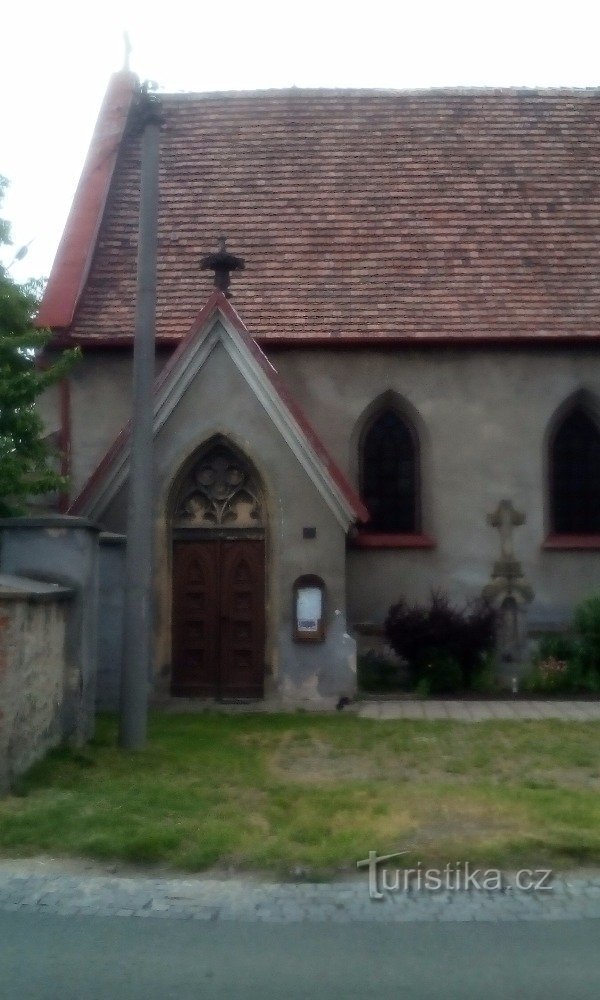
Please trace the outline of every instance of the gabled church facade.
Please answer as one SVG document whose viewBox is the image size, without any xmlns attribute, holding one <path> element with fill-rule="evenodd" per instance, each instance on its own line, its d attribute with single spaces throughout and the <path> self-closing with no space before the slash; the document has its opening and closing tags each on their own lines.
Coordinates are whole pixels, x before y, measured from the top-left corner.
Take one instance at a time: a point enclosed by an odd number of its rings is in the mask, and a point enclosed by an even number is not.
<svg viewBox="0 0 600 1000">
<path fill-rule="evenodd" d="M 575 604 L 598 588 L 600 565 L 600 343 L 598 91 L 447 91 L 415 93 L 293 90 L 243 94 L 163 95 L 158 220 L 157 373 L 154 402 L 155 466 L 154 685 L 177 696 L 280 699 L 293 704 L 327 704 L 355 692 L 356 638 L 380 626 L 391 604 L 401 596 L 424 602 L 434 588 L 461 602 L 479 596 L 489 582 L 499 542 L 487 516 L 506 499 L 526 517 L 515 536 L 516 553 L 534 593 L 529 620 L 538 628 L 564 627 Z M 59 432 L 70 487 L 62 511 L 88 517 L 112 534 L 125 532 L 140 166 L 139 135 L 134 127 L 139 84 L 125 71 L 113 77 L 37 321 L 54 332 L 50 350 L 78 343 L 84 355 L 68 379 L 41 402 L 49 432 Z M 223 236 L 247 266 L 232 278 L 232 300 L 215 290 L 199 263 Z"/>
</svg>

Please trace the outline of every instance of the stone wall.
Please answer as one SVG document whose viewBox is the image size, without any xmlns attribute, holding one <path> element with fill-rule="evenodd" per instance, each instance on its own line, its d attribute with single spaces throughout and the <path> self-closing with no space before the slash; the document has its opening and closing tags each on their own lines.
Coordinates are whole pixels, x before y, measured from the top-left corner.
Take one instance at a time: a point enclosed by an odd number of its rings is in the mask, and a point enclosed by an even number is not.
<svg viewBox="0 0 600 1000">
<path fill-rule="evenodd" d="M 58 515 L 45 516 L 17 517 L 0 520 L 1 540 L 0 564 L 3 572 L 68 588 L 72 593 L 66 631 L 66 660 L 78 684 L 66 686 L 62 703 L 62 732 L 72 743 L 81 745 L 91 738 L 94 732 L 98 633 L 98 527 L 85 519 Z"/>
<path fill-rule="evenodd" d="M 77 680 L 68 675 L 65 653 L 66 628 L 70 591 L 60 586 L 16 577 L 0 576 L 0 792 L 5 791 L 13 779 L 25 771 L 63 738 L 61 712 L 66 688 Z"/>
</svg>

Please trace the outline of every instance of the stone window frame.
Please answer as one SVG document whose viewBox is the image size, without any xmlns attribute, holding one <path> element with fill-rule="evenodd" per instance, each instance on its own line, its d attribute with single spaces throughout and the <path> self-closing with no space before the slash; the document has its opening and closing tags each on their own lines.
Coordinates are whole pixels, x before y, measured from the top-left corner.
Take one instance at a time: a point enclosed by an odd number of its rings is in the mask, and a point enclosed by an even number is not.
<svg viewBox="0 0 600 1000">
<path fill-rule="evenodd" d="M 356 531 L 350 541 L 352 547 L 362 549 L 431 549 L 436 547 L 436 541 L 423 530 L 424 511 L 423 482 L 423 439 L 425 432 L 419 415 L 407 401 L 394 390 L 386 390 L 370 403 L 363 412 L 355 428 L 351 443 L 351 464 L 354 465 L 359 494 L 363 497 L 363 461 L 365 440 L 370 430 L 379 417 L 388 410 L 394 412 L 410 432 L 414 446 L 415 460 L 415 482 L 414 486 L 415 504 L 414 530 L 406 532 L 380 532 L 369 530 L 368 524 Z"/>
<path fill-rule="evenodd" d="M 547 534 L 541 546 L 547 550 L 562 551 L 577 550 L 600 551 L 600 531 L 559 531 L 556 522 L 556 507 L 554 493 L 555 458 L 554 451 L 557 436 L 564 426 L 566 421 L 575 413 L 580 412 L 593 424 L 600 438 L 600 407 L 594 395 L 586 390 L 580 389 L 564 400 L 552 416 L 547 429 L 545 444 L 545 477 L 546 523 Z"/>
</svg>

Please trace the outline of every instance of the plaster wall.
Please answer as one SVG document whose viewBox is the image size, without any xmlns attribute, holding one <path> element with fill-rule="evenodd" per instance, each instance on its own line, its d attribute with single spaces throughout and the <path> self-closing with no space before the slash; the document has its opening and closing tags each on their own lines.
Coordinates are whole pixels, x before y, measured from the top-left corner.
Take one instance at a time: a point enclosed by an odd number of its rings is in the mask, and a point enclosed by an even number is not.
<svg viewBox="0 0 600 1000">
<path fill-rule="evenodd" d="M 529 619 L 538 625 L 565 622 L 574 604 L 595 589 L 600 571 L 600 553 L 592 551 L 549 551 L 541 547 L 548 532 L 546 452 L 549 426 L 559 407 L 576 392 L 586 390 L 592 400 L 600 400 L 600 360 L 596 348 L 535 347 L 507 348 L 334 349 L 269 350 L 268 354 L 335 459 L 358 486 L 358 440 L 368 411 L 384 392 L 395 392 L 416 426 L 421 448 L 422 530 L 434 537 L 436 549 L 349 550 L 347 561 L 348 614 L 351 622 L 380 622 L 389 606 L 401 593 L 418 600 L 426 599 L 432 587 L 444 588 L 458 600 L 476 595 L 487 582 L 498 550 L 497 533 L 486 524 L 486 515 L 505 496 L 526 513 L 527 523 L 515 533 L 516 552 L 536 593 Z M 73 493 L 77 492 L 128 416 L 131 357 L 127 353 L 89 354 L 73 373 Z M 226 431 L 244 447 L 246 418 L 223 382 L 206 386 L 185 441 L 178 432 L 172 462 L 186 459 L 185 449 L 201 443 L 203 433 Z M 281 439 L 276 439 L 268 463 L 270 502 L 276 510 L 285 502 L 276 492 Z M 124 514 L 116 500 L 111 518 L 117 530 L 124 531 Z M 301 554 L 316 545 L 327 562 L 322 530 L 317 542 L 300 544 Z M 197 425 L 206 398 L 215 409 Z M 157 603 L 162 618 L 169 615 L 164 598 Z M 163 637 L 160 658 L 164 664 L 169 659 Z M 262 472 L 259 447 L 257 465 Z M 277 546 L 277 535 L 268 544 Z"/>
<path fill-rule="evenodd" d="M 75 498 L 131 415 L 132 381 L 132 352 L 128 350 L 109 351 L 89 351 L 75 364 L 69 376 L 70 410 L 71 470 L 69 488 L 70 497 Z M 59 388 L 55 385 L 48 388 L 35 404 L 48 432 L 58 430 L 61 425 Z M 160 371 L 168 355 L 164 350 L 158 350 L 155 370 Z"/>
<path fill-rule="evenodd" d="M 218 343 L 156 436 L 155 451 L 157 493 L 155 499 L 155 643 L 157 672 L 166 688 L 170 671 L 171 643 L 171 540 L 169 526 L 174 486 L 184 466 L 201 446 L 216 435 L 223 435 L 253 463 L 264 486 L 267 512 L 266 548 L 267 564 L 266 620 L 267 626 L 266 666 L 268 695 L 303 705 L 351 694 L 355 686 L 354 642 L 345 636 L 345 532 L 302 465 L 222 345 Z M 292 640 L 292 594 L 294 581 L 302 574 L 316 573 L 323 578 L 326 588 L 326 642 L 302 645 Z M 126 488 L 122 487 L 102 516 L 102 527 L 117 532 L 126 530 Z M 316 528 L 316 539 L 304 539 L 303 527 Z"/>
<path fill-rule="evenodd" d="M 60 429 L 61 424 L 60 401 L 59 388 L 57 382 L 47 388 L 36 401 L 36 409 L 44 424 L 45 432 L 48 434 L 54 433 Z"/>
<path fill-rule="evenodd" d="M 110 445 L 130 416 L 132 361 L 130 352 L 102 352 L 101 361 L 95 353 L 86 353 L 74 367 L 70 375 L 71 443 L 71 472 L 69 490 L 71 497 L 76 497 Z"/>
<path fill-rule="evenodd" d="M 526 514 L 526 524 L 515 532 L 515 551 L 536 593 L 529 620 L 540 625 L 565 622 L 574 604 L 600 587 L 600 551 L 545 551 L 542 546 L 549 530 L 547 500 L 547 448 L 549 428 L 558 409 L 574 394 L 584 389 L 593 405 L 600 403 L 600 355 L 595 348 L 507 348 L 436 348 L 385 350 L 293 350 L 270 352 L 271 359 L 337 461 L 358 487 L 358 446 L 360 431 L 373 402 L 387 390 L 395 393 L 413 421 L 420 439 L 422 490 L 422 530 L 436 540 L 436 549 L 349 550 L 348 559 L 348 610 L 350 622 L 381 621 L 391 603 L 403 594 L 422 601 L 433 588 L 443 588 L 459 601 L 478 595 L 488 580 L 499 549 L 498 533 L 487 524 L 486 515 L 505 497 Z"/>
</svg>

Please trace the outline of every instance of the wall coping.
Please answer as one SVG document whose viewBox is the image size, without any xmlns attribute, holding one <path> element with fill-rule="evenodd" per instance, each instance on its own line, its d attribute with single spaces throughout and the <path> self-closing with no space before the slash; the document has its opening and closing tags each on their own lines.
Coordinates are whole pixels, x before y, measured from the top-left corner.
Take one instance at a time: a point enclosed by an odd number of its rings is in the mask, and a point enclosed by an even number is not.
<svg viewBox="0 0 600 1000">
<path fill-rule="evenodd" d="M 66 599 L 72 597 L 73 589 L 58 584 L 9 574 L 0 574 L 0 601 L 13 601 L 25 599 L 34 602 L 41 602 Z"/>
<path fill-rule="evenodd" d="M 549 534 L 541 546 L 545 550 L 567 551 L 570 550 L 585 550 L 596 551 L 600 550 L 600 534 L 597 533 L 593 534 Z"/>
<path fill-rule="evenodd" d="M 124 534 L 117 533 L 101 531 L 99 538 L 100 545 L 114 545 L 114 546 L 126 544 L 127 536 Z"/>
<path fill-rule="evenodd" d="M 41 528 L 45 529 L 60 528 L 92 530 L 99 533 L 101 529 L 97 523 L 84 517 L 65 515 L 37 515 L 35 516 L 23 516 L 8 518 L 0 518 L 0 530 L 19 528 Z"/>
<path fill-rule="evenodd" d="M 370 533 L 366 530 L 358 532 L 348 540 L 350 548 L 359 549 L 433 549 L 437 547 L 437 543 L 434 538 L 423 533 Z"/>
</svg>

